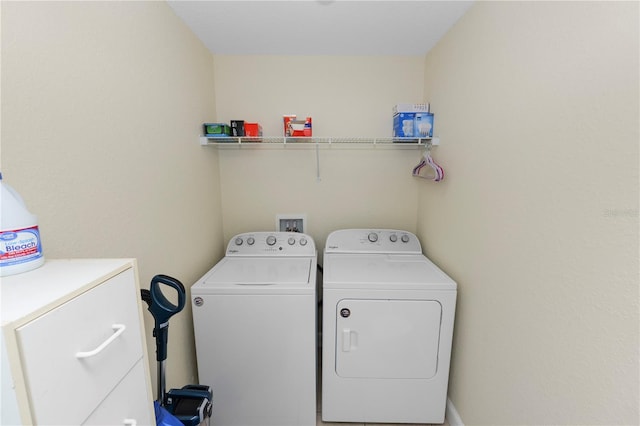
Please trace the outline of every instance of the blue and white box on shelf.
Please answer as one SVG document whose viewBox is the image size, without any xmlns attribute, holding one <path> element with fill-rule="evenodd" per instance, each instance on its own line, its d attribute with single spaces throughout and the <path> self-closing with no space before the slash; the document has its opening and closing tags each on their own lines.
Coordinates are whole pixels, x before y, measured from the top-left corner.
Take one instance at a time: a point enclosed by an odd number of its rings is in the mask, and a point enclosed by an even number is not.
<svg viewBox="0 0 640 426">
<path fill-rule="evenodd" d="M 399 112 L 393 116 L 393 138 L 429 138 L 433 137 L 434 114 L 427 112 Z"/>
</svg>

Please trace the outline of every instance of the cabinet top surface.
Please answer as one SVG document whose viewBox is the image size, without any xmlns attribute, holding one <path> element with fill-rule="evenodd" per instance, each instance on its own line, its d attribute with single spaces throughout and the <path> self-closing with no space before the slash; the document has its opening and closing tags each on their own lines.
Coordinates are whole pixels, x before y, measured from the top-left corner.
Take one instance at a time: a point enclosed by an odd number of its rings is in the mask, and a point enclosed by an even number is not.
<svg viewBox="0 0 640 426">
<path fill-rule="evenodd" d="M 23 273 L 0 278 L 0 315 L 3 325 L 20 319 L 36 311 L 43 309 L 52 304 L 62 302 L 115 275 L 133 266 L 134 259 L 61 259 L 59 260 L 48 260 L 39 268 Z"/>
</svg>

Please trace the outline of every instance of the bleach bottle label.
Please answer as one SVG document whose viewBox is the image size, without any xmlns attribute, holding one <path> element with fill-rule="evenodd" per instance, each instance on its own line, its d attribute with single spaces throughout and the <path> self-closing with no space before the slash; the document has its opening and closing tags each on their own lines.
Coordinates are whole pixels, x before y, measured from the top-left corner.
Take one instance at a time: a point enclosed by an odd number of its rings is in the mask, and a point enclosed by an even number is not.
<svg viewBox="0 0 640 426">
<path fill-rule="evenodd" d="M 4 182 L 0 172 L 0 276 L 12 275 L 32 270 L 44 264 L 45 260 L 43 254 L 39 229 L 37 223 L 36 216 L 29 212 L 19 194 L 12 188 Z"/>
<path fill-rule="evenodd" d="M 33 226 L 28 228 L 13 230 L 2 231 L 0 235 L 0 267 L 5 267 L 17 265 L 28 262 L 30 262 L 43 257 L 38 226 Z"/>
</svg>

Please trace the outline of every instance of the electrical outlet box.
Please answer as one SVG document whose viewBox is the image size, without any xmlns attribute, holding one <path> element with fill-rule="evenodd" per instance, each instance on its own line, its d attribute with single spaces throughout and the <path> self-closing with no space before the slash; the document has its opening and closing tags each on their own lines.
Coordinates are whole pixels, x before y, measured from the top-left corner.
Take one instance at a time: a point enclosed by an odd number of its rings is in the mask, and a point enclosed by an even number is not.
<svg viewBox="0 0 640 426">
<path fill-rule="evenodd" d="M 307 229 L 307 221 L 306 214 L 276 214 L 276 230 L 282 232 L 296 232 L 305 233 Z"/>
</svg>

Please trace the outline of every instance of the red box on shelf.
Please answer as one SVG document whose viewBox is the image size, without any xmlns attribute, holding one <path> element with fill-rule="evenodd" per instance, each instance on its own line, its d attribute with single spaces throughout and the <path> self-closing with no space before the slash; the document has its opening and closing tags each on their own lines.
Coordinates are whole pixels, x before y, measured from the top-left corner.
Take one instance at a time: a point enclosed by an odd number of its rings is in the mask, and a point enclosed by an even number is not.
<svg viewBox="0 0 640 426">
<path fill-rule="evenodd" d="M 258 123 L 254 123 L 246 122 L 244 124 L 244 136 L 247 137 L 261 137 L 263 134 L 262 130 L 262 126 Z"/>
</svg>

